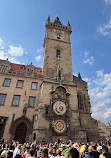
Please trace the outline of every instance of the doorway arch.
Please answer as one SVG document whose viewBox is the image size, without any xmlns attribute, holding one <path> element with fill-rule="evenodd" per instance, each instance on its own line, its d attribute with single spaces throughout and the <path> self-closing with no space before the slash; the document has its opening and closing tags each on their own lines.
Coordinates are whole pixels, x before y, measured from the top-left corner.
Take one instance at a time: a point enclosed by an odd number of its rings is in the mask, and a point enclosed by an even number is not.
<svg viewBox="0 0 111 158">
<path fill-rule="evenodd" d="M 20 123 L 16 128 L 14 136 L 14 140 L 16 140 L 17 142 L 17 139 L 20 143 L 24 143 L 26 139 L 27 127 L 25 123 Z"/>
<path fill-rule="evenodd" d="M 32 134 L 33 128 L 32 129 L 33 125 L 32 121 L 30 121 L 27 117 L 23 116 L 19 118 L 14 121 L 13 122 L 10 129 L 11 137 L 12 139 L 17 140 L 21 143 L 25 143 L 23 142 L 28 141 L 29 135 Z"/>
</svg>

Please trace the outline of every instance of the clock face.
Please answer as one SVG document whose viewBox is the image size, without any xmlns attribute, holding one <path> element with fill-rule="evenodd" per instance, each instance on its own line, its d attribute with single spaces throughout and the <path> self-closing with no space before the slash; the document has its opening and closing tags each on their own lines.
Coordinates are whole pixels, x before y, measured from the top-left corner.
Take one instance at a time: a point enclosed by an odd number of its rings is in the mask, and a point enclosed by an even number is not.
<svg viewBox="0 0 111 158">
<path fill-rule="evenodd" d="M 63 134 L 66 130 L 66 123 L 62 120 L 56 120 L 54 124 L 54 131 L 61 134 L 62 132 Z"/>
<path fill-rule="evenodd" d="M 56 31 L 55 33 L 58 39 L 60 39 L 62 36 L 62 32 L 60 31 Z"/>
<path fill-rule="evenodd" d="M 61 101 L 56 101 L 58 102 L 55 102 L 53 106 L 53 110 L 57 115 L 61 115 L 65 114 L 66 111 L 66 107 L 65 103 Z"/>
</svg>

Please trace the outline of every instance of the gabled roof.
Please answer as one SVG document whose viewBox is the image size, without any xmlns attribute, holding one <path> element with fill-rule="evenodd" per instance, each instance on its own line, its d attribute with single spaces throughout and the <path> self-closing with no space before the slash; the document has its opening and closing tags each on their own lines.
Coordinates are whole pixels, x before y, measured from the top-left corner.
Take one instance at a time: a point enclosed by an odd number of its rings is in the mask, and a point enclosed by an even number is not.
<svg viewBox="0 0 111 158">
<path fill-rule="evenodd" d="M 26 73 L 27 68 L 28 70 L 28 65 L 26 65 L 11 63 L 9 62 L 11 68 L 9 69 L 12 71 L 23 73 Z M 42 75 L 42 68 L 33 66 L 34 68 L 34 74 L 41 75 Z M 0 64 L 1 66 L 3 62 L 4 65 L 7 60 L 1 60 L 0 58 Z"/>
</svg>

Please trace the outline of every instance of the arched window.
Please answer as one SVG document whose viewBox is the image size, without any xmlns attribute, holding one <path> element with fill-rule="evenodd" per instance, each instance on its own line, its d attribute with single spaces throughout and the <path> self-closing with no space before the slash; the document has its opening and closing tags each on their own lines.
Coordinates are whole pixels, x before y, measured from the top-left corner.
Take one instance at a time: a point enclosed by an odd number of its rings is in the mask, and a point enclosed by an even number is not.
<svg viewBox="0 0 111 158">
<path fill-rule="evenodd" d="M 78 106 L 79 109 L 82 109 L 82 101 L 81 94 L 77 94 Z"/>
</svg>

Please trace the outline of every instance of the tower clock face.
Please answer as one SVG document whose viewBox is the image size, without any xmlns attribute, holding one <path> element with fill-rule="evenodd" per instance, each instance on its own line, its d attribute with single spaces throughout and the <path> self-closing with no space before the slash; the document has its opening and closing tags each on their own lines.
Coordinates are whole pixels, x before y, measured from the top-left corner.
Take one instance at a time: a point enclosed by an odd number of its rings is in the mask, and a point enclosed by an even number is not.
<svg viewBox="0 0 111 158">
<path fill-rule="evenodd" d="M 66 130 L 66 123 L 62 120 L 56 120 L 54 124 L 54 131 L 61 134 L 62 132 L 63 134 Z"/>
<path fill-rule="evenodd" d="M 58 102 L 55 102 L 53 106 L 53 110 L 57 115 L 61 115 L 65 114 L 66 111 L 66 107 L 65 103 L 61 101 L 56 101 Z"/>
<path fill-rule="evenodd" d="M 55 33 L 58 39 L 60 39 L 62 36 L 62 32 L 60 31 L 55 31 Z"/>
</svg>

